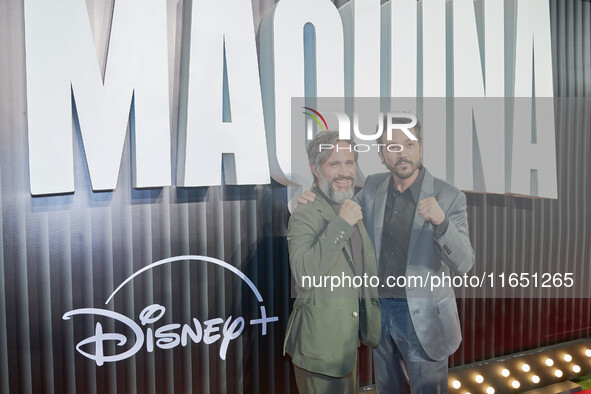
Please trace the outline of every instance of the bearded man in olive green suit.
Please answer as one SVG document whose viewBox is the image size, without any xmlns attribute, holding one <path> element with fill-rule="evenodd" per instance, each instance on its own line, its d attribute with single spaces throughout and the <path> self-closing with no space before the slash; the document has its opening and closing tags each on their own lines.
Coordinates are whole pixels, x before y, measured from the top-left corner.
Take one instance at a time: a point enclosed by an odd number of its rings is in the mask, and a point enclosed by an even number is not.
<svg viewBox="0 0 591 394">
<path fill-rule="evenodd" d="M 357 349 L 361 341 L 371 347 L 377 346 L 380 338 L 380 308 L 376 289 L 369 286 L 356 287 L 345 280 L 338 289 L 331 288 L 332 281 L 324 282 L 324 277 L 352 278 L 377 276 L 377 266 L 373 245 L 363 223 L 360 205 L 351 200 L 354 194 L 356 175 L 356 155 L 353 142 L 338 139 L 338 132 L 322 132 L 308 145 L 308 155 L 310 166 L 315 178 L 315 191 L 319 197 L 314 202 L 298 207 L 290 218 L 287 238 L 289 250 L 291 271 L 296 284 L 297 298 L 289 321 L 283 351 L 290 354 L 294 366 L 297 385 L 300 393 L 355 393 L 356 379 Z"/>
</svg>

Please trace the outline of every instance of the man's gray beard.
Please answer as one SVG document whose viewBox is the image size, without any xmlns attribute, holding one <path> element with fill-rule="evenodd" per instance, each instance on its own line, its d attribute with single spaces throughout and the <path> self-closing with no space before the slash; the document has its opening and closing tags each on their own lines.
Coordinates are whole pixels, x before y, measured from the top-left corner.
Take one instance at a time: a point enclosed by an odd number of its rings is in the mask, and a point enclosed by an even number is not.
<svg viewBox="0 0 591 394">
<path fill-rule="evenodd" d="M 321 191 L 332 201 L 337 204 L 342 204 L 345 200 L 353 198 L 354 194 L 354 186 L 356 182 L 355 176 L 351 184 L 351 188 L 347 191 L 336 191 L 332 188 L 327 180 L 324 176 L 320 175 L 318 178 L 318 186 Z"/>
</svg>

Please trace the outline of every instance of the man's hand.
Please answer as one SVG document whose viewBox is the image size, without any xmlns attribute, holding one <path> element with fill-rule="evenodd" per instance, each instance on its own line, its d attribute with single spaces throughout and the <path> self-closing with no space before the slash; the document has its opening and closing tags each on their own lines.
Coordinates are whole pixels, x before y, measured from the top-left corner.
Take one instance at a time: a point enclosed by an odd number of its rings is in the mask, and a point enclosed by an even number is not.
<svg viewBox="0 0 591 394">
<path fill-rule="evenodd" d="M 304 205 L 308 203 L 308 202 L 312 202 L 314 201 L 316 196 L 313 192 L 309 190 L 305 190 L 303 194 L 299 197 L 296 200 L 298 204 L 302 204 Z"/>
<path fill-rule="evenodd" d="M 434 197 L 430 197 L 420 201 L 418 205 L 418 212 L 421 217 L 430 222 L 434 225 L 438 225 L 443 222 L 445 218 L 445 214 Z"/>
<path fill-rule="evenodd" d="M 340 209 L 339 216 L 340 216 L 351 225 L 354 226 L 358 221 L 362 219 L 362 211 L 360 206 L 355 202 L 348 199 L 343 202 Z"/>
</svg>

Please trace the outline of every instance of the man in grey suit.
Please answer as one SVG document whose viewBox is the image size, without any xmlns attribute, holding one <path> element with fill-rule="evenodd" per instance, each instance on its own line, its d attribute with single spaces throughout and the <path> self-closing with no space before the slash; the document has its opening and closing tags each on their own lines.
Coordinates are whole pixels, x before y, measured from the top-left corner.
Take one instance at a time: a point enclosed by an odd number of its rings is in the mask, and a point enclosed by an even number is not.
<svg viewBox="0 0 591 394">
<path fill-rule="evenodd" d="M 386 146 L 378 152 L 383 164 L 389 169 L 388 173 L 377 174 L 368 177 L 362 190 L 355 198 L 362 208 L 369 234 L 375 246 L 380 283 L 387 285 L 378 289 L 382 311 L 382 336 L 380 344 L 374 352 L 376 376 L 380 394 L 393 393 L 436 393 L 447 392 L 448 357 L 456 351 L 461 341 L 461 332 L 453 289 L 447 286 L 433 288 L 419 286 L 407 279 L 405 288 L 395 287 L 385 282 L 390 278 L 420 278 L 424 281 L 433 276 L 450 275 L 450 270 L 462 275 L 473 267 L 474 255 L 469 238 L 465 195 L 455 187 L 431 175 L 422 165 L 422 136 L 420 122 L 411 129 L 416 141 L 401 130 L 393 130 L 390 140 L 385 134 L 380 142 Z M 403 149 L 387 149 L 392 144 Z"/>
<path fill-rule="evenodd" d="M 422 164 L 422 135 L 419 121 L 409 130 L 393 130 L 391 137 L 385 134 L 378 142 L 383 144 L 378 154 L 389 172 L 368 176 L 363 189 L 353 199 L 361 206 L 368 231 L 375 248 L 380 280 L 379 294 L 382 314 L 381 344 L 374 351 L 376 380 L 380 394 L 395 393 L 447 393 L 448 357 L 456 351 L 461 341 L 461 333 L 454 292 L 450 286 L 442 286 L 431 289 L 428 285 L 428 278 L 436 276 L 449 275 L 451 271 L 462 275 L 470 270 L 474 262 L 474 253 L 469 240 L 465 195 L 455 187 L 431 175 Z M 399 119 L 397 123 L 404 124 L 408 121 Z M 417 140 L 411 138 L 411 131 Z M 422 279 L 424 286 L 418 284 Z"/>
</svg>

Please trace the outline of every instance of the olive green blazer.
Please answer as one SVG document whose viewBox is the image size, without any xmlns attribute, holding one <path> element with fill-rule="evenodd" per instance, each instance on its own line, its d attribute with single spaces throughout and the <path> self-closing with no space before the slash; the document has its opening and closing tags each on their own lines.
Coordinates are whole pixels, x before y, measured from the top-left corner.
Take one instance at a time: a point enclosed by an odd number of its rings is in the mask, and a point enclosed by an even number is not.
<svg viewBox="0 0 591 394">
<path fill-rule="evenodd" d="M 378 275 L 374 247 L 362 221 L 357 224 L 361 235 L 363 248 L 363 273 L 367 275 L 367 287 L 353 287 L 353 281 L 331 291 L 331 276 L 339 278 L 343 282 L 347 282 L 346 277 L 353 279 L 355 272 L 348 240 L 355 228 L 337 215 L 323 196 L 318 196 L 314 201 L 296 208 L 290 219 L 287 236 L 291 270 L 294 281 L 297 298 L 288 322 L 284 344 L 284 351 L 290 355 L 294 364 L 309 371 L 336 377 L 345 376 L 351 371 L 355 363 L 357 349 L 360 340 L 369 346 L 375 347 L 379 343 L 381 324 L 380 308 L 376 288 L 369 287 L 369 277 Z M 310 276 L 313 280 L 305 280 L 303 276 Z"/>
</svg>

